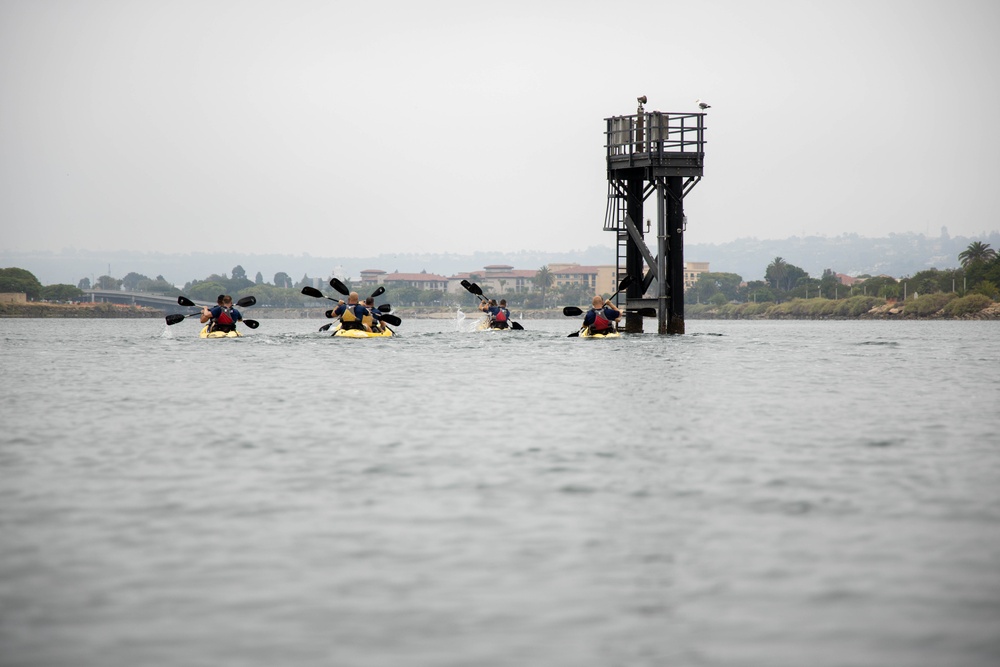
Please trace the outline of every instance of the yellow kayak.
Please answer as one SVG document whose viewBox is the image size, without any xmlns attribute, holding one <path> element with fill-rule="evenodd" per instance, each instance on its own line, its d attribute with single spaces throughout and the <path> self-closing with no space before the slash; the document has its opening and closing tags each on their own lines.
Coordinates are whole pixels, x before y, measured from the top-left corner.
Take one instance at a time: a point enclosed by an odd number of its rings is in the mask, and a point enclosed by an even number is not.
<svg viewBox="0 0 1000 667">
<path fill-rule="evenodd" d="M 233 338 L 240 337 L 243 335 L 235 330 L 228 332 L 223 332 L 219 331 L 211 332 L 208 331 L 208 324 L 201 330 L 200 335 L 201 338 Z"/>
<path fill-rule="evenodd" d="M 485 318 L 478 322 L 474 330 L 475 331 L 509 331 L 516 330 L 513 326 L 503 327 L 494 327 L 490 326 L 490 322 L 489 318 Z"/>
<path fill-rule="evenodd" d="M 338 324 L 338 328 L 335 329 L 332 336 L 346 338 L 367 338 L 390 337 L 395 335 L 393 331 L 387 327 L 381 332 L 371 332 L 359 329 L 341 329 Z"/>
<path fill-rule="evenodd" d="M 597 339 L 612 338 L 620 338 L 621 334 L 617 331 L 612 331 L 604 334 L 598 333 L 597 334 L 591 333 L 589 328 L 586 327 L 580 330 L 579 337 L 582 338 L 593 338 Z"/>
</svg>

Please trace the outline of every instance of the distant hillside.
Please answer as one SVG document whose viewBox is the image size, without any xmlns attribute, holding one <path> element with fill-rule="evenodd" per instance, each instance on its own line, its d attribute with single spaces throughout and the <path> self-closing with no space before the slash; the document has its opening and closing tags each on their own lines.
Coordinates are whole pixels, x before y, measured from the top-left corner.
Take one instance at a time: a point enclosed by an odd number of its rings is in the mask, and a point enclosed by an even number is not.
<svg viewBox="0 0 1000 667">
<path fill-rule="evenodd" d="M 120 278 L 132 271 L 153 278 L 159 275 L 178 285 L 213 274 L 229 273 L 235 265 L 241 265 L 251 279 L 260 271 L 266 282 L 272 282 L 276 273 L 285 272 L 296 281 L 303 276 L 326 278 L 334 273 L 350 278 L 359 276 L 361 270 L 377 268 L 390 272 L 426 272 L 447 275 L 476 270 L 490 264 L 508 264 L 520 269 L 535 269 L 554 262 L 575 262 L 586 265 L 611 264 L 615 262 L 615 249 L 611 245 L 558 253 L 527 251 L 508 253 L 483 251 L 472 254 L 386 254 L 364 258 L 316 257 L 309 255 L 244 255 L 223 252 L 211 253 L 171 254 L 64 250 L 60 252 L 19 253 L 0 250 L 0 267 L 21 267 L 33 272 L 42 284 L 66 283 L 75 285 L 83 277 L 94 278 L 107 274 Z M 943 229 L 940 237 L 930 238 L 920 234 L 892 234 L 887 237 L 869 238 L 853 235 L 762 240 L 754 238 L 739 239 L 725 244 L 686 244 L 684 257 L 689 261 L 708 261 L 712 271 L 737 273 L 747 280 L 762 279 L 767 266 L 777 255 L 817 277 L 828 267 L 838 273 L 907 276 L 928 268 L 954 268 L 958 266 L 958 254 L 974 241 L 981 241 L 1000 251 L 1000 232 L 992 232 L 982 237 L 951 237 Z"/>
</svg>

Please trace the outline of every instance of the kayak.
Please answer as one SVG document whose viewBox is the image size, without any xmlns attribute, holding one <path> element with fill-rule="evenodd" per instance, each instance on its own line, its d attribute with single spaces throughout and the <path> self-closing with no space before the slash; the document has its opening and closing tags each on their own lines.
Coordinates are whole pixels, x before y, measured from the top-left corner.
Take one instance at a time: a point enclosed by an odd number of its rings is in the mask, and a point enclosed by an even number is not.
<svg viewBox="0 0 1000 667">
<path fill-rule="evenodd" d="M 387 326 L 383 332 L 371 332 L 359 329 L 342 329 L 338 326 L 331 335 L 335 337 L 348 338 L 369 338 L 392 337 L 396 334 Z"/>
<path fill-rule="evenodd" d="M 599 334 L 590 333 L 589 328 L 582 328 L 579 335 L 580 338 L 593 338 L 597 339 L 614 338 L 620 338 L 621 334 L 617 331 L 613 331 L 608 333 L 603 334 L 597 333 Z"/>
<path fill-rule="evenodd" d="M 208 331 L 208 324 L 200 331 L 200 338 L 233 338 L 240 337 L 243 335 L 235 330 L 228 332 L 223 332 L 219 331 L 211 332 Z"/>
<path fill-rule="evenodd" d="M 490 326 L 490 321 L 487 317 L 478 322 L 474 330 L 477 331 L 509 331 L 514 330 L 512 326 L 504 327 L 494 327 Z"/>
</svg>

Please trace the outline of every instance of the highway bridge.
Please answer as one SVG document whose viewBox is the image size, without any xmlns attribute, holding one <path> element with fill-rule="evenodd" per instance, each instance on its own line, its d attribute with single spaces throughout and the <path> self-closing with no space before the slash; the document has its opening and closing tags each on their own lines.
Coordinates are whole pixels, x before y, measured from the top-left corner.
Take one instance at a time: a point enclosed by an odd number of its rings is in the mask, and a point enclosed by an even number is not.
<svg viewBox="0 0 1000 667">
<path fill-rule="evenodd" d="M 166 314 L 179 313 L 189 313 L 193 309 L 180 306 L 177 302 L 177 296 L 171 297 L 141 292 L 137 292 L 110 290 L 84 290 L 84 299 L 93 302 L 102 302 L 151 307 L 162 311 Z"/>
</svg>

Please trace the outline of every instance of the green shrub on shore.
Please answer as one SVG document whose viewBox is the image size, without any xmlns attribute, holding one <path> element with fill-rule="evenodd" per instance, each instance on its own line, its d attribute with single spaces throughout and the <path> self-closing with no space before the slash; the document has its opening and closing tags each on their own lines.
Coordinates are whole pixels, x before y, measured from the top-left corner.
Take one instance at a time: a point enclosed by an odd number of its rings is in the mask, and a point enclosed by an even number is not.
<svg viewBox="0 0 1000 667">
<path fill-rule="evenodd" d="M 957 294 L 953 293 L 935 293 L 918 296 L 917 298 L 908 300 L 904 303 L 903 310 L 904 315 L 915 315 L 918 317 L 928 317 L 940 311 L 951 301 L 957 298 Z"/>
<path fill-rule="evenodd" d="M 944 306 L 944 315 L 951 317 L 959 317 L 970 314 L 979 312 L 988 307 L 993 306 L 993 301 L 988 297 L 982 294 L 970 294 L 970 295 L 952 300 Z"/>
</svg>

